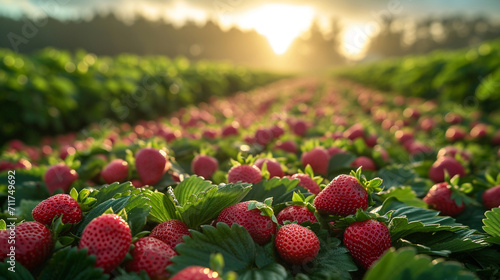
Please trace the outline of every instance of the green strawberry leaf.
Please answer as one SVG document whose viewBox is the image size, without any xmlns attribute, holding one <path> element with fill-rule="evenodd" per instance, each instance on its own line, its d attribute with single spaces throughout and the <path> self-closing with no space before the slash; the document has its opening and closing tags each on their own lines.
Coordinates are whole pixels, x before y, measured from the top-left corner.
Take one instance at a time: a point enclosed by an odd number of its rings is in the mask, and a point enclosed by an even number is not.
<svg viewBox="0 0 500 280">
<path fill-rule="evenodd" d="M 167 196 L 170 196 L 174 202 L 177 214 L 179 212 L 180 219 L 190 228 L 197 228 L 203 224 L 208 223 L 217 217 L 220 212 L 224 209 L 241 201 L 244 196 L 251 190 L 251 184 L 244 183 L 212 185 L 210 181 L 206 181 L 202 178 L 197 176 L 191 176 L 182 182 L 172 191 L 167 192 Z"/>
<path fill-rule="evenodd" d="M 123 269 L 119 267 L 118 266 L 119 275 L 113 278 L 115 280 L 150 280 L 150 278 L 146 272 L 145 270 L 141 270 L 141 271 L 139 274 L 135 272 L 128 272 Z"/>
<path fill-rule="evenodd" d="M 81 236 L 84 229 L 90 221 L 104 213 L 110 208 L 112 208 L 113 213 L 118 213 L 124 208 L 127 214 L 127 220 L 133 236 L 142 230 L 146 222 L 151 207 L 149 204 L 149 199 L 144 195 L 135 195 L 131 196 L 125 196 L 123 197 L 110 199 L 98 205 L 85 215 L 74 231 L 77 236 Z"/>
<path fill-rule="evenodd" d="M 464 269 L 460 263 L 440 260 L 433 260 L 427 256 L 423 255 L 417 255 L 414 248 L 403 248 L 396 251 L 391 248 L 368 270 L 363 279 L 366 280 L 377 280 L 381 279 L 388 280 L 417 280 L 440 279 L 474 280 L 478 278 L 472 273 Z"/>
<path fill-rule="evenodd" d="M 260 253 L 259 245 L 255 244 L 250 235 L 245 228 L 235 223 L 230 227 L 226 224 L 218 222 L 217 227 L 206 225 L 201 226 L 202 231 L 190 230 L 192 237 L 185 237 L 184 242 L 176 246 L 177 255 L 170 260 L 174 263 L 166 268 L 174 274 L 187 267 L 193 265 L 199 265 L 205 267 L 210 267 L 210 256 L 214 253 L 218 253 L 222 254 L 225 263 L 224 270 L 224 274 L 233 271 L 240 275 L 244 275 L 250 271 L 258 269 L 264 279 L 269 279 L 280 270 L 277 263 L 270 261 L 257 260 L 257 257 L 263 255 Z M 274 269 L 262 269 L 274 264 Z M 286 279 L 284 277 L 272 279 Z"/>
<path fill-rule="evenodd" d="M 305 188 L 298 186 L 299 180 L 291 180 L 287 178 L 279 178 L 275 177 L 268 180 L 262 180 L 258 183 L 253 185 L 251 189 L 248 194 L 244 197 L 242 201 L 254 200 L 263 202 L 266 198 L 273 197 L 273 206 L 282 203 L 291 201 L 293 196 L 293 192 L 298 192 L 302 193 L 306 196 L 311 195 Z"/>
<path fill-rule="evenodd" d="M 439 212 L 437 211 L 410 206 L 407 206 L 403 203 L 399 201 L 394 197 L 390 197 L 385 200 L 383 205 L 374 210 L 380 215 L 386 215 L 391 211 L 388 227 L 390 231 L 392 242 L 411 234 L 419 232 L 432 232 L 445 230 L 448 231 L 457 231 L 466 228 L 466 226 L 455 222 L 453 218 L 446 216 L 438 216 Z"/>
<path fill-rule="evenodd" d="M 414 234 L 406 237 L 407 241 L 412 242 L 410 243 L 423 245 L 429 248 L 433 251 L 447 251 L 452 253 L 463 252 L 486 248 L 491 245 L 485 242 L 486 236 L 482 234 L 478 234 L 477 231 L 469 229 L 463 229 L 455 232 L 447 231 L 430 232 Z"/>
<path fill-rule="evenodd" d="M 19 207 L 17 209 L 16 207 L 17 216 L 21 219 L 25 220 L 26 221 L 34 221 L 32 214 L 33 209 L 42 201 L 40 200 L 29 200 L 23 199 L 20 203 Z"/>
<path fill-rule="evenodd" d="M 500 245 L 500 207 L 498 207 L 485 212 L 485 216 L 486 218 L 482 220 L 484 224 L 483 229 L 486 233 L 490 235 L 492 237 L 487 238 L 487 241 Z"/>
<path fill-rule="evenodd" d="M 6 224 L 5 220 L 1 219 L 0 220 L 0 230 L 7 230 Z"/>
<path fill-rule="evenodd" d="M 168 196 L 160 192 L 157 191 L 153 192 L 145 192 L 146 196 L 150 199 L 149 203 L 152 207 L 150 212 L 149 219 L 155 222 L 161 223 L 162 222 L 173 219 L 177 219 L 180 220 L 181 218 L 179 214 L 176 210 L 174 202 L 172 199 L 173 194 L 172 192 L 172 196 Z"/>
<path fill-rule="evenodd" d="M 350 169 L 350 164 L 354 161 L 356 157 L 354 154 L 350 153 L 339 153 L 330 157 L 328 164 L 328 169 L 327 174 L 330 175 L 338 174 L 343 173 L 342 171 Z"/>
<path fill-rule="evenodd" d="M 104 280 L 109 279 L 109 275 L 103 274 L 103 269 L 94 267 L 96 259 L 93 255 L 88 256 L 86 248 L 80 250 L 75 247 L 63 249 L 55 253 L 48 262 L 42 271 L 38 279 L 41 280 L 76 279 L 83 280 L 87 279 L 89 280 L 100 279 Z"/>
<path fill-rule="evenodd" d="M 385 191 L 379 193 L 378 195 L 381 201 L 385 201 L 386 199 L 390 197 L 394 197 L 400 201 L 403 202 L 409 206 L 413 206 L 417 207 L 426 208 L 427 204 L 422 200 L 418 198 L 416 193 L 412 188 L 408 186 L 403 186 L 405 187 L 392 187 Z"/>
<path fill-rule="evenodd" d="M 137 190 L 130 182 L 120 183 L 116 182 L 109 185 L 105 185 L 98 187 L 98 191 L 90 193 L 90 197 L 94 197 L 97 201 L 95 205 L 96 206 L 110 199 L 130 195 L 130 193 Z"/>
<path fill-rule="evenodd" d="M 1 274 L 0 279 L 19 280 L 33 280 L 35 279 L 29 271 L 20 263 L 16 261 L 15 262 L 14 266 L 12 266 L 8 257 L 6 258 L 5 258 L 3 262 L 0 262 L 0 271 L 2 271 L 2 275 Z M 6 276 L 5 279 L 3 276 Z"/>
<path fill-rule="evenodd" d="M 277 263 L 273 263 L 266 266 L 259 268 L 255 268 L 247 270 L 238 275 L 238 280 L 252 280 L 256 279 L 277 280 L 283 280 L 287 279 L 287 272 L 285 268 L 281 265 Z"/>
<path fill-rule="evenodd" d="M 362 167 L 360 167 L 355 171 L 351 171 L 350 175 L 356 178 L 361 185 L 367 190 L 368 194 L 369 194 L 382 191 L 381 184 L 382 186 L 383 180 L 379 178 L 375 178 L 371 180 L 367 180 L 365 176 L 362 175 Z"/>
<path fill-rule="evenodd" d="M 70 196 L 74 199 L 78 201 L 78 195 L 79 197 L 78 191 L 74 188 L 72 188 L 70 192 Z"/>
</svg>

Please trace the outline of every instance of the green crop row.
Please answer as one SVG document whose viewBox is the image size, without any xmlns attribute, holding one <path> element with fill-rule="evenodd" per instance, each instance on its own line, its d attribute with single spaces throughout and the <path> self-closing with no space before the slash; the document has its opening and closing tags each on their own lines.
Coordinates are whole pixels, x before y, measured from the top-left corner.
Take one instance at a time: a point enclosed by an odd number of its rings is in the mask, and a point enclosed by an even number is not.
<svg viewBox="0 0 500 280">
<path fill-rule="evenodd" d="M 253 70 L 225 63 L 218 63 L 202 61 L 191 62 L 182 57 L 172 59 L 162 56 L 141 57 L 135 55 L 125 54 L 114 57 L 97 56 L 84 51 L 70 52 L 48 48 L 32 55 L 18 54 L 6 49 L 0 49 L 0 101 L 2 108 L 0 115 L 2 122 L 0 129 L 1 142 L 14 138 L 34 141 L 41 136 L 78 130 L 86 125 L 106 119 L 128 122 L 165 116 L 183 106 L 207 101 L 211 97 L 226 96 L 238 91 L 245 90 L 282 78 L 283 75 Z"/>
<path fill-rule="evenodd" d="M 409 56 L 357 65 L 339 70 L 336 74 L 342 77 L 354 80 L 385 91 L 395 91 L 405 95 L 427 98 L 437 98 L 442 101 L 454 101 L 458 103 L 479 105 L 485 112 L 490 112 L 500 107 L 500 40 L 484 43 L 474 48 L 452 51 L 436 51 L 427 55 Z"/>
</svg>

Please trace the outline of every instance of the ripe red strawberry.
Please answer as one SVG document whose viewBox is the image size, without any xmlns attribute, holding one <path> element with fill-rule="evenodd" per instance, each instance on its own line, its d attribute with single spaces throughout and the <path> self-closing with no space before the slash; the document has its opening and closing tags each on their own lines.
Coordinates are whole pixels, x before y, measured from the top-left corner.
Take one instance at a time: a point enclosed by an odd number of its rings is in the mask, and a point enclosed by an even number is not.
<svg viewBox="0 0 500 280">
<path fill-rule="evenodd" d="M 235 183 L 240 181 L 246 183 L 251 183 L 255 184 L 261 181 L 262 179 L 262 174 L 260 170 L 255 166 L 245 165 L 236 165 L 231 168 L 228 172 L 228 182 L 231 183 Z"/>
<path fill-rule="evenodd" d="M 482 196 L 483 203 L 485 208 L 489 210 L 500 206 L 500 185 L 493 187 L 485 191 Z"/>
<path fill-rule="evenodd" d="M 271 130 L 267 129 L 258 129 L 255 134 L 255 139 L 256 143 L 263 146 L 267 146 L 273 139 L 273 134 Z"/>
<path fill-rule="evenodd" d="M 350 140 L 354 140 L 358 138 L 364 138 L 365 136 L 364 129 L 362 125 L 360 124 L 354 124 L 354 125 L 347 129 L 344 133 L 344 137 L 350 139 Z"/>
<path fill-rule="evenodd" d="M 349 250 L 351 255 L 355 259 L 367 270 L 375 261 L 379 259 L 382 254 L 391 247 L 391 239 L 389 231 L 386 225 L 376 220 L 370 219 L 360 222 L 356 222 L 352 224 L 345 230 L 343 240 L 345 247 Z"/>
<path fill-rule="evenodd" d="M 297 224 L 288 224 L 281 227 L 276 234 L 275 242 L 275 246 L 278 252 L 283 259 L 291 264 L 300 265 L 310 262 L 317 256 L 320 248 L 320 243 L 318 238 L 312 230 Z"/>
<path fill-rule="evenodd" d="M 369 170 L 376 171 L 377 169 L 375 164 L 371 158 L 363 156 L 358 156 L 350 165 L 350 166 L 355 168 L 362 167 L 364 171 L 365 170 Z"/>
<path fill-rule="evenodd" d="M 151 279 L 165 279 L 168 277 L 168 273 L 165 268 L 172 263 L 171 258 L 177 254 L 170 246 L 160 240 L 153 237 L 142 237 L 134 243 L 135 246 L 131 253 L 133 259 L 125 265 L 127 270 L 139 273 L 143 270 L 146 272 Z"/>
<path fill-rule="evenodd" d="M 291 176 L 291 179 L 299 179 L 299 183 L 298 185 L 305 188 L 310 192 L 313 194 L 318 194 L 320 191 L 320 189 L 318 185 L 309 175 L 302 173 L 298 173 Z"/>
<path fill-rule="evenodd" d="M 327 152 L 329 155 L 331 157 L 337 154 L 346 153 L 347 153 L 347 151 L 343 149 L 338 147 L 332 146 L 327 149 Z"/>
<path fill-rule="evenodd" d="M 50 167 L 46 172 L 44 177 L 44 181 L 50 194 L 52 194 L 58 189 L 62 189 L 64 193 L 68 192 L 69 188 L 72 183 L 78 179 L 78 175 L 75 170 L 71 169 L 63 163 L 58 164 Z"/>
<path fill-rule="evenodd" d="M 280 163 L 274 159 L 262 158 L 260 158 L 256 160 L 254 165 L 261 169 L 265 162 L 268 171 L 270 174 L 270 178 L 275 177 L 283 178 L 284 174 Z"/>
<path fill-rule="evenodd" d="M 451 178 L 458 174 L 461 178 L 465 176 L 465 170 L 463 166 L 454 158 L 445 156 L 439 158 L 434 162 L 429 170 L 428 174 L 430 179 L 436 183 L 443 182 L 445 178 L 444 171 L 446 170 Z"/>
<path fill-rule="evenodd" d="M 314 205 L 319 212 L 325 213 L 333 215 L 346 216 L 353 214 L 355 214 L 357 209 L 360 208 L 364 210 L 368 207 L 368 193 L 354 176 L 342 174 L 333 179 L 328 186 L 319 193 L 314 200 Z"/>
<path fill-rule="evenodd" d="M 52 251 L 53 247 L 52 237 L 49 229 L 41 223 L 33 221 L 34 222 L 25 222 L 18 225 L 14 228 L 15 235 L 11 234 L 11 230 L 0 230 L 0 260 L 3 260 L 7 257 L 11 257 L 11 248 L 14 244 L 9 242 L 15 241 L 15 260 L 21 263 L 27 270 L 32 270 L 40 265 L 48 258 Z M 15 239 L 9 239 L 12 235 Z"/>
<path fill-rule="evenodd" d="M 216 221 L 225 223 L 231 226 L 234 222 L 244 227 L 249 233 L 255 242 L 262 245 L 270 241 L 271 237 L 276 231 L 276 224 L 267 216 L 261 215 L 261 211 L 257 209 L 248 210 L 249 201 L 245 201 L 228 207 L 221 211 Z"/>
<path fill-rule="evenodd" d="M 199 266 L 190 266 L 185 268 L 180 271 L 169 280 L 205 280 L 220 279 L 218 273 L 213 271 L 210 269 L 205 267 Z"/>
<path fill-rule="evenodd" d="M 424 202 L 428 204 L 432 208 L 441 212 L 442 215 L 455 216 L 459 214 L 464 211 L 465 207 L 464 202 L 460 206 L 456 204 L 456 202 L 451 198 L 452 192 L 447 182 L 442 182 L 444 183 L 440 183 L 433 185 L 427 194 L 423 199 Z"/>
<path fill-rule="evenodd" d="M 122 159 L 115 159 L 112 161 L 102 170 L 101 175 L 104 180 L 107 184 L 110 184 L 114 182 L 122 182 L 126 180 L 128 176 L 128 163 Z"/>
<path fill-rule="evenodd" d="M 170 163 L 168 160 L 167 155 L 165 151 L 152 148 L 143 148 L 137 152 L 135 158 L 136 162 L 135 162 L 137 171 L 142 183 L 146 185 L 153 185 L 159 181 L 165 173 L 170 167 Z"/>
<path fill-rule="evenodd" d="M 314 222 L 312 223 L 318 222 L 313 212 L 309 211 L 309 209 L 305 206 L 292 205 L 287 207 L 280 211 L 278 215 L 277 216 L 277 220 L 279 224 L 283 224 L 284 221 L 289 221 L 293 222 L 296 221 L 300 224 L 306 221 Z"/>
<path fill-rule="evenodd" d="M 186 224 L 179 220 L 173 219 L 174 220 L 169 220 L 159 224 L 152 230 L 150 236 L 158 239 L 168 244 L 171 248 L 175 248 L 176 245 L 183 242 L 183 236 L 187 235 L 191 236 L 188 228 Z"/>
<path fill-rule="evenodd" d="M 100 267 L 103 268 L 105 273 L 109 273 L 115 269 L 124 259 L 130 247 L 132 238 L 130 229 L 127 223 L 119 216 L 115 214 L 104 214 L 92 220 L 84 229 L 79 245 L 80 249 L 87 247 L 89 255 L 96 255 L 96 267 Z"/>
<path fill-rule="evenodd" d="M 326 174 L 328 170 L 329 158 L 328 152 L 323 148 L 321 147 L 317 147 L 312 150 L 307 152 L 304 152 L 301 157 L 301 162 L 304 167 L 308 165 L 309 164 L 315 173 L 319 174 L 326 175 Z"/>
<path fill-rule="evenodd" d="M 191 164 L 191 168 L 193 173 L 206 179 L 210 179 L 214 173 L 218 168 L 218 160 L 213 157 L 206 155 L 197 155 L 193 160 Z"/>
<path fill-rule="evenodd" d="M 222 129 L 222 133 L 221 133 L 223 137 L 226 137 L 234 135 L 238 135 L 239 134 L 238 127 L 239 129 L 239 124 L 237 123 L 233 123 L 231 124 L 226 126 Z"/>
<path fill-rule="evenodd" d="M 33 218 L 37 221 L 43 224 L 47 225 L 51 224 L 54 218 L 62 215 L 62 222 L 66 224 L 67 223 L 75 224 L 81 221 L 82 217 L 82 212 L 77 201 L 67 194 L 57 194 L 39 203 L 32 211 Z"/>
<path fill-rule="evenodd" d="M 277 144 L 273 147 L 276 149 L 282 150 L 287 152 L 289 153 L 296 154 L 298 150 L 297 144 L 292 140 L 286 140 L 286 141 L 275 143 Z"/>
<path fill-rule="evenodd" d="M 292 129 L 295 134 L 302 137 L 306 135 L 308 129 L 308 125 L 305 121 L 301 120 L 296 120 L 292 125 Z"/>
</svg>

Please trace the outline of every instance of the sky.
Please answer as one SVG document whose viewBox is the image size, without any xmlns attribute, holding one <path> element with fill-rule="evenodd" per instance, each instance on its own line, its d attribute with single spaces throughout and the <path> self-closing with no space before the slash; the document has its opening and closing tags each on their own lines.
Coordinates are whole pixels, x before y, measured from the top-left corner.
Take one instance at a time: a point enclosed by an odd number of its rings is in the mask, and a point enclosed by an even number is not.
<svg viewBox="0 0 500 280">
<path fill-rule="evenodd" d="M 409 20 L 425 17 L 441 17 L 447 15 L 477 16 L 481 15 L 500 20 L 500 0 L 285 0 L 277 1 L 267 0 L 104 0 L 0 0 L 0 15 L 14 17 L 25 15 L 32 17 L 43 17 L 48 15 L 62 19 L 89 19 L 96 14 L 114 11 L 121 19 L 128 20 L 139 14 L 154 20 L 163 19 L 181 26 L 186 20 L 202 23 L 208 20 L 214 20 L 226 28 L 236 26 L 245 29 L 255 29 L 266 37 L 277 54 L 283 53 L 294 38 L 306 31 L 315 18 L 327 32 L 332 18 L 339 20 L 345 31 L 343 37 L 345 42 L 352 41 L 345 51 L 354 55 L 362 53 L 364 43 L 376 30 L 377 24 L 386 18 L 403 18 Z"/>
</svg>

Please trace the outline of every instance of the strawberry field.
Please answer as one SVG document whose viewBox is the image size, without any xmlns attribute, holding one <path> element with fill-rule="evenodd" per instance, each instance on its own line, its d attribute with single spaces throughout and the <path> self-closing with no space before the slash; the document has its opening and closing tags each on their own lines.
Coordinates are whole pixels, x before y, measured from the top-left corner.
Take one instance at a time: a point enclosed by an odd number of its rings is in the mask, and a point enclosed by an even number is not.
<svg viewBox="0 0 500 280">
<path fill-rule="evenodd" d="M 0 279 L 298 279 L 500 279 L 500 129 L 498 121 L 482 103 L 466 104 L 459 98 L 437 99 L 421 94 L 409 94 L 405 87 L 374 89 L 374 81 L 363 78 L 368 70 L 356 68 L 341 78 L 285 78 L 275 81 L 284 76 L 208 63 L 191 64 L 182 60 L 169 61 L 131 56 L 107 58 L 49 50 L 31 58 L 2 51 L 0 77 L 5 107 L 2 127 L 6 142 L 1 151 L 0 172 L 0 255 Z M 136 104 L 116 101 L 132 94 L 143 78 L 161 68 L 167 71 L 151 95 Z M 27 100 L 22 104 L 15 98 L 35 91 L 54 114 L 44 115 Z M 16 112 L 24 112 L 26 126 L 14 119 Z M 19 80 L 26 79 L 24 88 L 13 88 Z M 53 91 L 60 93 L 61 99 L 49 99 Z M 50 136 L 39 137 L 42 131 L 55 132 Z M 112 110 L 114 101 L 120 104 L 120 110 Z M 97 103 L 90 102 L 90 95 L 98 96 Z M 89 101 L 93 107 L 75 106 Z"/>
</svg>

